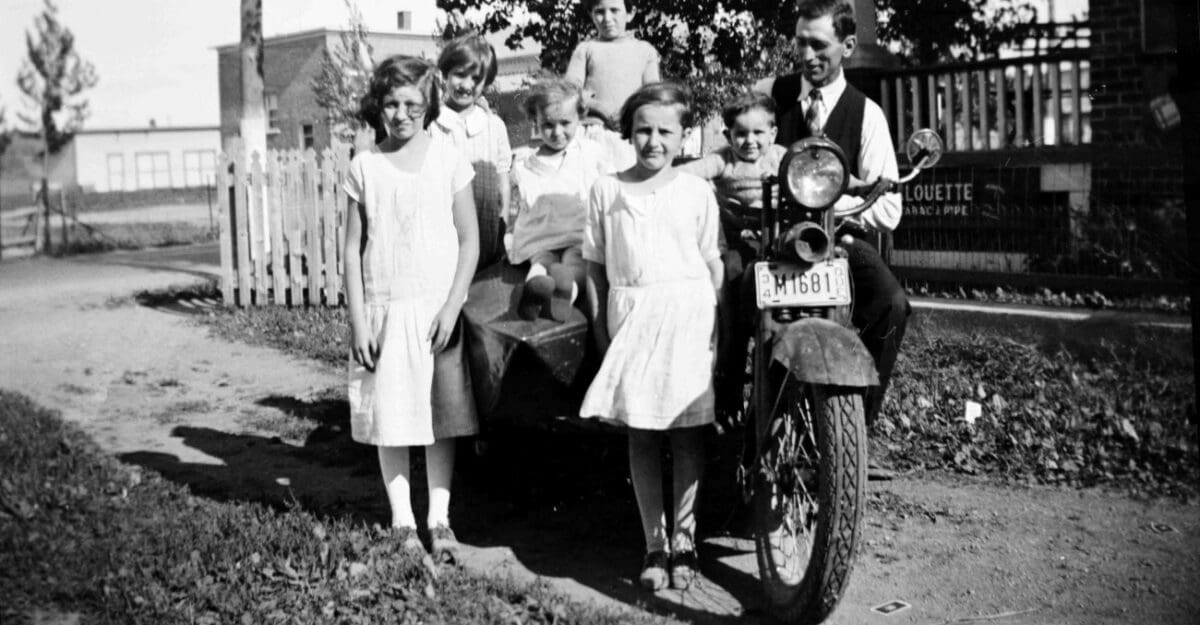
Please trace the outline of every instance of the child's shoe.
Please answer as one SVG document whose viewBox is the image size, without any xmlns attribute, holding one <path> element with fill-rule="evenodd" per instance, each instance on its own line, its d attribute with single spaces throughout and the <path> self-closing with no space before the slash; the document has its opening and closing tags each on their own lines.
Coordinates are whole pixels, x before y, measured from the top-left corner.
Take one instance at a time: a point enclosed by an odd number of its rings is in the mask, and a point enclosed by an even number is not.
<svg viewBox="0 0 1200 625">
<path fill-rule="evenodd" d="M 419 537 L 415 527 L 400 526 L 392 528 L 392 534 L 393 538 L 400 546 L 403 552 L 407 553 L 415 557 L 419 560 L 427 555 L 425 548 Z"/>
<path fill-rule="evenodd" d="M 523 319 L 531 321 L 537 319 L 548 304 L 555 289 L 555 279 L 547 275 L 540 275 L 526 280 L 518 305 L 518 314 Z"/>
<path fill-rule="evenodd" d="M 548 270 L 549 276 L 553 281 L 553 290 L 550 300 L 550 315 L 552 319 L 561 323 L 566 321 L 569 317 L 576 293 L 576 285 L 574 274 L 568 266 L 560 263 L 554 263 Z"/>
<path fill-rule="evenodd" d="M 645 555 L 641 572 L 639 576 L 639 582 L 643 588 L 652 591 L 658 591 L 666 587 L 668 582 L 668 554 L 662 550 L 650 552 Z"/>
<path fill-rule="evenodd" d="M 449 564 L 455 564 L 458 559 L 458 553 L 460 545 L 453 532 L 448 525 L 443 524 L 439 524 L 430 529 L 432 548 L 432 555 L 435 562 Z"/>
<path fill-rule="evenodd" d="M 671 588 L 679 590 L 685 590 L 690 587 L 697 575 L 698 567 L 697 553 L 693 548 L 684 551 L 672 552 L 670 559 L 670 574 Z"/>
</svg>

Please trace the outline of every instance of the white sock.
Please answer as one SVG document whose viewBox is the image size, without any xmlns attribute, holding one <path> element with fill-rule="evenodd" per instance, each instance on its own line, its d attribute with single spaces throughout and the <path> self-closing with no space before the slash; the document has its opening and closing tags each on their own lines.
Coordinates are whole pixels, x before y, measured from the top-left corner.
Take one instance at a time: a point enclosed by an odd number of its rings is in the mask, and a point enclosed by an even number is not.
<svg viewBox="0 0 1200 625">
<path fill-rule="evenodd" d="M 412 508 L 410 496 L 410 472 L 409 451 L 407 447 L 392 447 L 378 446 L 378 454 L 381 471 L 392 514 L 391 527 L 416 527 L 415 515 Z"/>
<path fill-rule="evenodd" d="M 536 277 L 544 276 L 548 275 L 547 267 L 539 263 L 532 263 L 525 279 L 527 282 Z"/>
<path fill-rule="evenodd" d="M 425 448 L 426 452 L 426 468 L 429 492 L 429 510 L 427 520 L 427 527 L 433 528 L 439 525 L 449 526 L 448 514 L 451 492 L 451 485 L 456 446 L 456 439 L 452 438 L 438 440 Z"/>
</svg>

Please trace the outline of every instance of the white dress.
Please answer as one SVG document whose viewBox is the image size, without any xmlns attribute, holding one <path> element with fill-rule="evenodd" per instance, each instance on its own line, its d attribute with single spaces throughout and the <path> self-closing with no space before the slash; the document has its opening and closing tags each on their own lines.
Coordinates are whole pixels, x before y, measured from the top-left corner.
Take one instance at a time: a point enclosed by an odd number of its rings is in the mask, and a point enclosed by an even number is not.
<svg viewBox="0 0 1200 625">
<path fill-rule="evenodd" d="M 604 264 L 609 284 L 607 312 L 611 344 L 581 406 L 581 416 L 612 420 L 638 429 L 661 430 L 712 423 L 714 415 L 712 368 L 715 357 L 713 343 L 716 299 L 707 263 L 720 258 L 717 244 L 719 219 L 716 200 L 707 181 L 681 171 L 673 180 L 657 190 L 643 194 L 632 191 L 614 176 L 607 176 L 596 182 L 590 195 L 583 251 L 585 259 Z"/>
<path fill-rule="evenodd" d="M 366 324 L 377 339 L 381 352 L 374 373 L 350 360 L 349 385 L 352 436 L 357 442 L 385 446 L 427 445 L 434 442 L 432 398 L 434 359 L 427 335 L 438 310 L 445 304 L 454 278 L 459 246 L 452 210 L 454 192 L 470 185 L 474 170 L 447 138 L 434 135 L 418 172 L 403 172 L 374 148 L 354 156 L 343 187 L 348 196 L 366 207 L 366 245 L 362 253 Z"/>
</svg>

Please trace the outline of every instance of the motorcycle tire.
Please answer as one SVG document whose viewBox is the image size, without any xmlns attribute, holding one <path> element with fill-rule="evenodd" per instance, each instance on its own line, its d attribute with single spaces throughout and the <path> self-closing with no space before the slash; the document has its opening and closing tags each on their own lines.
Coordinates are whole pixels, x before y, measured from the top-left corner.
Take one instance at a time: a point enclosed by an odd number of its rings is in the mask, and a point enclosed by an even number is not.
<svg viewBox="0 0 1200 625">
<path fill-rule="evenodd" d="M 818 386 L 800 383 L 787 374 L 772 390 L 770 411 L 763 433 L 752 503 L 757 561 L 768 610 L 783 623 L 809 624 L 820 623 L 833 612 L 848 583 L 860 534 L 865 495 L 867 457 L 863 389 Z"/>
</svg>

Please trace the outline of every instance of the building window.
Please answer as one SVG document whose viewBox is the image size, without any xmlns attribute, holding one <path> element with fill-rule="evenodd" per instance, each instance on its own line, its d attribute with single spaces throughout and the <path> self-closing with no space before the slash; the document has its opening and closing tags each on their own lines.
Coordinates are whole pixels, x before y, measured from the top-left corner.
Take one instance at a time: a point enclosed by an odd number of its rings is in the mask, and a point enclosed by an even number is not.
<svg viewBox="0 0 1200 625">
<path fill-rule="evenodd" d="M 123 154 L 107 154 L 108 187 L 108 191 L 119 191 L 124 190 L 125 185 L 124 162 Z"/>
<path fill-rule="evenodd" d="M 302 130 L 301 144 L 303 149 L 314 148 L 315 144 L 314 124 L 303 124 L 301 128 Z"/>
<path fill-rule="evenodd" d="M 280 133 L 279 123 L 278 100 L 278 95 L 273 93 L 267 93 L 263 95 L 267 116 L 268 134 Z"/>
<path fill-rule="evenodd" d="M 184 163 L 184 178 L 185 186 L 192 187 L 211 186 L 215 181 L 215 153 L 211 150 L 195 150 L 193 151 L 184 151 L 183 155 Z"/>
<path fill-rule="evenodd" d="M 140 152 L 135 155 L 137 189 L 171 188 L 169 157 L 168 152 Z"/>
<path fill-rule="evenodd" d="M 412 15 L 411 11 L 399 11 L 397 14 L 397 28 L 401 31 L 408 31 L 412 29 Z"/>
</svg>

